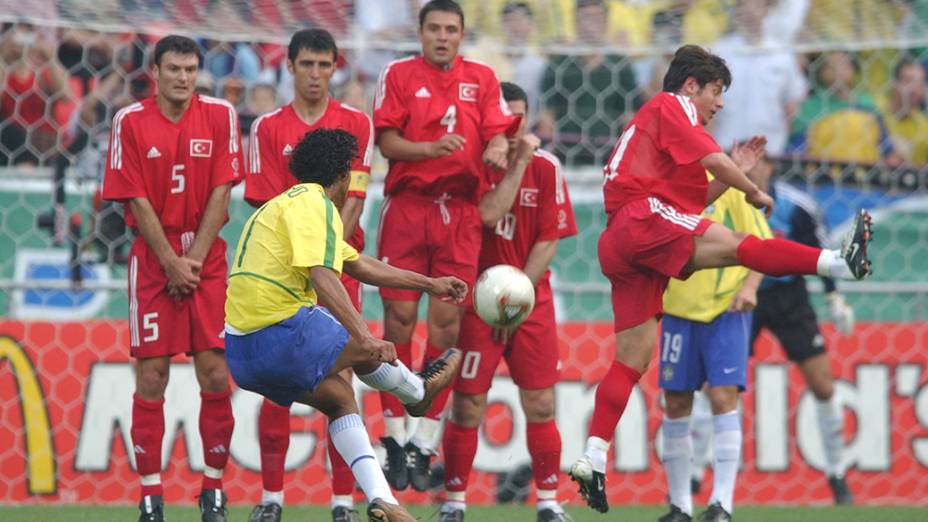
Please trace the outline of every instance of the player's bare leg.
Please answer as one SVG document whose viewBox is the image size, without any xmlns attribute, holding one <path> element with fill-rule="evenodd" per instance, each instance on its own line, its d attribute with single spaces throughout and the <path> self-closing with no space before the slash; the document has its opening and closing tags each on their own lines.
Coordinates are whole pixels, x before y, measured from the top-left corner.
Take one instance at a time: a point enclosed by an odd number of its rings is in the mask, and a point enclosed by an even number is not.
<svg viewBox="0 0 928 522">
<path fill-rule="evenodd" d="M 234 424 L 231 403 L 231 391 L 229 385 L 229 370 L 222 350 L 214 349 L 197 352 L 193 356 L 196 375 L 201 389 L 201 405 L 199 419 L 199 428 L 203 445 L 205 469 L 199 502 L 203 522 L 224 522 L 226 518 L 226 509 L 227 497 L 222 488 L 222 474 L 229 457 L 229 450 Z"/>
<path fill-rule="evenodd" d="M 839 250 L 828 250 L 811 247 L 792 241 L 780 239 L 761 240 L 755 236 L 747 236 L 716 223 L 711 224 L 702 236 L 694 236 L 695 250 L 685 270 L 692 271 L 707 268 L 741 265 L 766 275 L 778 276 L 785 275 L 818 275 L 853 280 L 866 278 L 872 269 L 868 254 L 868 248 L 871 237 L 871 216 L 862 208 L 855 215 L 848 234 Z"/>
<path fill-rule="evenodd" d="M 392 516 L 387 520 L 415 521 L 393 496 L 389 486 L 378 464 L 356 404 L 352 387 L 335 372 L 331 372 L 316 387 L 312 392 L 308 392 L 298 401 L 322 411 L 329 419 L 329 431 L 336 448 L 345 460 L 352 463 L 352 471 L 371 505 L 377 505 L 389 510 Z"/>
<path fill-rule="evenodd" d="M 836 503 L 840 505 L 853 504 L 853 496 L 844 478 L 845 470 L 843 433 L 844 421 L 843 411 L 835 395 L 834 382 L 828 353 L 822 353 L 796 363 L 815 398 L 817 417 L 825 453 L 826 475 Z"/>
<path fill-rule="evenodd" d="M 597 387 L 594 410 L 584 453 L 572 466 L 569 473 L 572 480 L 578 482 L 581 494 L 591 508 L 604 513 L 608 511 L 608 505 L 605 487 L 605 474 L 608 449 L 614 436 L 615 429 L 623 413 L 632 390 L 647 367 L 652 357 L 657 334 L 658 322 L 656 318 L 651 318 L 643 323 L 615 334 L 616 347 L 615 360 L 606 375 Z"/>
<path fill-rule="evenodd" d="M 426 415 L 419 420 L 415 431 L 410 437 L 404 448 L 406 455 L 407 470 L 410 484 L 416 491 L 427 491 L 430 481 L 430 466 L 432 457 L 437 454 L 438 434 L 441 429 L 443 413 L 451 390 L 448 388 L 436 397 L 431 408 Z M 427 342 L 424 360 L 426 363 L 440 356 L 445 350 L 454 346 L 457 342 L 461 323 L 464 313 L 463 307 L 430 297 L 428 301 L 427 324 Z"/>
<path fill-rule="evenodd" d="M 381 442 L 388 455 L 383 469 L 389 483 L 395 489 L 401 491 L 406 489 L 409 481 L 404 446 L 407 442 L 406 419 L 402 403 L 392 394 L 381 392 L 380 396 L 384 418 L 384 435 Z M 384 339 L 394 343 L 398 358 L 408 367 L 412 366 L 412 356 L 411 345 L 418 314 L 418 301 L 409 301 L 384 299 Z"/>
<path fill-rule="evenodd" d="M 164 433 L 164 392 L 168 382 L 170 370 L 170 360 L 168 356 L 136 359 L 136 392 L 133 399 L 131 435 L 137 470 L 141 482 L 140 521 L 151 522 L 159 522 L 163 520 L 163 491 L 161 481 L 161 450 Z"/>
</svg>

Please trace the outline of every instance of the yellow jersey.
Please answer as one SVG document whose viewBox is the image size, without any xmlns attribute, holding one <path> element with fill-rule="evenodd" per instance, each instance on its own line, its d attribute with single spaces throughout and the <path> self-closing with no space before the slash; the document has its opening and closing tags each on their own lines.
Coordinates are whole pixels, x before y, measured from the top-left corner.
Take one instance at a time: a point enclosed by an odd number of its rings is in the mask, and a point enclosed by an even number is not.
<svg viewBox="0 0 928 522">
<path fill-rule="evenodd" d="M 750 272 L 747 268 L 740 266 L 699 270 L 685 281 L 671 279 L 664 296 L 664 313 L 692 321 L 707 323 L 712 321 L 728 309 L 734 296 Z M 724 225 L 733 230 L 758 236 L 763 239 L 771 238 L 772 234 L 762 212 L 745 201 L 743 193 L 734 189 L 729 189 L 711 205 L 703 210 L 703 217 Z"/>
<path fill-rule="evenodd" d="M 343 226 L 337 209 L 320 184 L 306 183 L 296 185 L 272 199 L 256 210 L 246 223 L 231 264 L 225 309 L 226 323 L 239 332 L 250 333 L 293 316 L 301 307 L 315 305 L 317 298 L 309 273 L 310 268 L 320 266 L 330 268 L 340 276 L 344 262 L 358 260 L 359 253 L 343 240 Z"/>
</svg>

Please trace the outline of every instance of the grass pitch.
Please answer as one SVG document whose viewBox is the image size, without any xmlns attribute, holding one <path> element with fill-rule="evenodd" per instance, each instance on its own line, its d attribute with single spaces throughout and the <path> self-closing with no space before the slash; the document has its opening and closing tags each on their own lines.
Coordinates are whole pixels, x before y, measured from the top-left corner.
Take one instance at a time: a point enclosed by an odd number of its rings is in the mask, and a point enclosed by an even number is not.
<svg viewBox="0 0 928 522">
<path fill-rule="evenodd" d="M 739 522 L 860 522 L 877 520 L 881 522 L 928 522 L 928 508 L 900 507 L 772 507 L 736 506 L 733 518 Z M 123 522 L 137 520 L 138 514 L 136 507 L 50 506 L 0 506 L 0 522 Z M 609 513 L 602 515 L 580 506 L 568 506 L 567 510 L 576 522 L 637 521 L 654 521 L 667 510 L 662 506 L 613 506 Z M 477 522 L 531 522 L 535 520 L 534 507 L 516 506 L 474 506 L 467 509 L 467 520 Z M 286 506 L 283 519 L 290 522 L 304 521 L 323 522 L 330 520 L 329 509 L 324 506 Z M 196 507 L 167 506 L 166 522 L 196 522 L 200 520 Z M 410 512 L 423 522 L 435 521 L 438 517 L 438 506 L 410 506 Z M 246 522 L 251 506 L 235 506 L 230 509 L 228 520 L 232 522 Z M 363 506 L 358 506 L 359 511 L 363 514 Z M 704 508 L 697 507 L 697 514 Z"/>
</svg>

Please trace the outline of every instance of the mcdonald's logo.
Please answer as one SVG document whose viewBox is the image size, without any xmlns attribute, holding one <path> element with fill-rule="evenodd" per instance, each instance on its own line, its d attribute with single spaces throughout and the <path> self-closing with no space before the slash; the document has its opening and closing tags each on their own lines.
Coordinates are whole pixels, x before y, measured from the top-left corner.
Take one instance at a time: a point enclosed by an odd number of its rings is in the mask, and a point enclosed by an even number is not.
<svg viewBox="0 0 928 522">
<path fill-rule="evenodd" d="M 18 389 L 25 433 L 27 466 L 28 492 L 33 495 L 47 495 L 56 493 L 56 476 L 54 452 L 49 417 L 44 398 L 44 394 L 33 364 L 23 347 L 10 337 L 0 335 L 0 362 L 8 361 Z"/>
</svg>

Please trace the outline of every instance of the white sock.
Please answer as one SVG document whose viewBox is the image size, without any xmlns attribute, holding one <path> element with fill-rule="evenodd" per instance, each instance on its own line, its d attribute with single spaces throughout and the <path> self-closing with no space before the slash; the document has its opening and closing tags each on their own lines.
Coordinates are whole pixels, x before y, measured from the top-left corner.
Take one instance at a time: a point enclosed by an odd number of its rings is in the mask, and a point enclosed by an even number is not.
<svg viewBox="0 0 928 522">
<path fill-rule="evenodd" d="M 140 484 L 143 486 L 152 486 L 156 485 L 161 484 L 161 477 L 160 473 L 153 473 L 155 474 L 141 475 L 140 478 Z"/>
<path fill-rule="evenodd" d="M 284 495 L 283 491 L 273 491 L 263 490 L 262 493 L 261 504 L 263 505 L 276 504 L 283 507 Z"/>
<path fill-rule="evenodd" d="M 332 509 L 339 507 L 345 507 L 351 510 L 354 506 L 354 504 L 352 495 L 332 495 L 330 505 Z"/>
<path fill-rule="evenodd" d="M 383 416 L 384 428 L 384 435 L 392 438 L 401 446 L 406 443 L 406 417 L 401 415 L 401 416 Z"/>
<path fill-rule="evenodd" d="M 329 428 L 333 443 L 341 456 L 350 467 L 355 478 L 370 502 L 377 498 L 393 504 L 399 504 L 394 497 L 377 460 L 369 440 L 367 432 L 359 415 L 355 414 L 350 414 L 334 419 L 330 419 Z"/>
<path fill-rule="evenodd" d="M 588 437 L 585 449 L 584 454 L 590 458 L 592 462 L 594 471 L 605 473 L 606 463 L 609 446 L 609 442 L 598 437 L 593 436 Z"/>
<path fill-rule="evenodd" d="M 433 419 L 427 417 L 423 417 L 418 420 L 418 424 L 416 428 L 416 432 L 410 440 L 416 446 L 424 453 L 436 454 L 435 449 L 437 442 L 436 436 L 442 425 L 442 421 Z"/>
<path fill-rule="evenodd" d="M 666 473 L 670 503 L 676 506 L 688 515 L 692 515 L 692 496 L 690 486 L 691 470 L 693 455 L 693 446 L 690 434 L 690 416 L 673 419 L 664 417 L 662 427 L 662 453 L 663 465 Z"/>
<path fill-rule="evenodd" d="M 713 421 L 714 432 L 713 443 L 713 470 L 714 474 L 713 489 L 710 504 L 719 502 L 728 513 L 732 514 L 734 487 L 739 465 L 740 454 L 742 443 L 742 432 L 739 414 L 737 410 L 714 416 Z"/>
<path fill-rule="evenodd" d="M 711 404 L 706 395 L 701 392 L 695 392 L 693 406 L 691 414 L 691 426 L 690 430 L 693 446 L 693 462 L 690 475 L 701 482 L 705 475 L 706 468 L 711 461 L 711 455 L 709 450 L 713 432 Z"/>
<path fill-rule="evenodd" d="M 823 249 L 821 252 L 817 262 L 817 275 L 837 278 L 853 280 L 855 279 L 849 267 L 840 250 L 835 250 Z"/>
<path fill-rule="evenodd" d="M 421 378 L 412 372 L 399 360 L 396 366 L 383 362 L 378 369 L 366 375 L 356 374 L 360 380 L 372 388 L 393 394 L 402 402 L 406 404 L 418 402 L 423 399 L 425 391 Z"/>
<path fill-rule="evenodd" d="M 844 445 L 843 438 L 844 417 L 842 409 L 837 401 L 837 397 L 834 393 L 828 401 L 816 401 L 817 419 L 822 438 L 826 464 L 826 472 L 828 476 L 843 477 L 845 472 L 843 454 Z"/>
<path fill-rule="evenodd" d="M 563 512 L 563 510 L 558 502 L 556 498 L 557 494 L 557 489 L 537 489 L 536 492 L 537 500 L 536 507 L 538 511 L 549 509 L 555 512 Z"/>
</svg>

